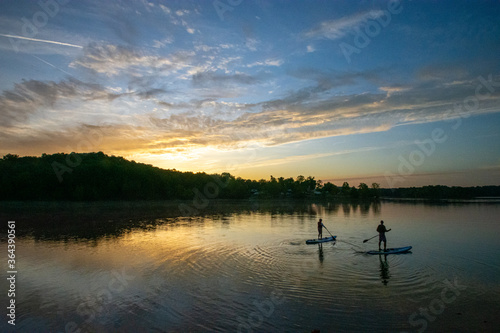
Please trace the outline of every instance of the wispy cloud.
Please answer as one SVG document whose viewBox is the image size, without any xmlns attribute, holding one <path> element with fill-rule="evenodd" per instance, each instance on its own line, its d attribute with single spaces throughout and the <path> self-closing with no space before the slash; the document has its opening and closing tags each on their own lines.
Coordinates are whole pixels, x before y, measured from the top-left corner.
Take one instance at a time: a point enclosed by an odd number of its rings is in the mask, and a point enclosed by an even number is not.
<svg viewBox="0 0 500 333">
<path fill-rule="evenodd" d="M 320 38 L 324 38 L 332 40 L 339 39 L 345 36 L 359 27 L 367 21 L 371 19 L 375 19 L 383 15 L 383 10 L 371 10 L 373 11 L 364 12 L 334 20 L 324 21 L 313 28 L 303 33 L 303 37 L 309 39 Z"/>
<path fill-rule="evenodd" d="M 339 86 L 355 77 L 371 77 L 372 75 L 338 73 L 328 85 L 321 86 L 322 77 L 332 76 L 318 72 L 311 76 L 316 84 L 302 91 L 295 91 L 279 100 L 270 100 L 252 104 L 231 103 L 210 99 L 201 99 L 178 103 L 170 99 L 168 91 L 152 88 L 143 91 L 122 93 L 97 85 L 74 80 L 65 80 L 58 82 L 25 81 L 0 95 L 0 123 L 3 150 L 14 151 L 23 146 L 55 152 L 71 147 L 77 147 L 91 129 L 99 131 L 103 142 L 89 150 L 104 150 L 111 153 L 127 155 L 146 150 L 152 154 L 188 154 L 190 150 L 208 148 L 229 150 L 247 147 L 268 147 L 318 138 L 385 131 L 402 124 L 413 124 L 447 119 L 447 113 L 455 102 L 461 102 L 467 94 L 473 94 L 477 85 L 471 82 L 451 86 L 433 85 L 380 86 L 378 93 L 366 93 L 318 98 L 318 92 L 324 92 Z M 244 75 L 225 75 L 212 72 L 200 73 L 195 81 L 202 86 L 239 85 L 253 85 L 257 79 Z M 283 163 L 349 153 L 350 151 L 324 152 L 319 155 L 299 155 L 273 161 L 262 161 L 263 165 L 267 163 Z M 494 93 L 475 113 L 493 112 L 500 101 L 500 93 Z M 142 114 L 136 112 L 128 113 L 123 111 L 144 108 L 145 104 L 151 106 L 150 112 Z M 176 111 L 171 113 L 159 113 L 152 110 L 155 105 L 159 108 L 163 106 Z M 24 126 L 39 122 L 40 126 Z"/>
<path fill-rule="evenodd" d="M 173 43 L 174 39 L 175 38 L 168 36 L 170 37 L 166 37 L 161 40 L 154 40 L 153 43 L 153 47 L 156 48 L 162 48 L 169 44 Z"/>
<path fill-rule="evenodd" d="M 254 62 L 246 65 L 246 67 L 250 67 L 249 68 L 257 66 L 268 66 L 279 67 L 283 65 L 284 64 L 284 60 L 282 59 L 265 59 L 267 60 Z"/>
<path fill-rule="evenodd" d="M 13 89 L 5 91 L 0 96 L 0 127 L 8 128 L 14 126 L 22 126 L 29 123 L 31 117 L 46 117 L 46 110 L 56 111 L 59 103 L 75 101 L 83 101 L 102 100 L 111 101 L 120 96 L 108 91 L 100 85 L 87 83 L 74 79 L 69 79 L 59 82 L 47 82 L 35 80 L 24 81 L 15 85 Z"/>
<path fill-rule="evenodd" d="M 74 61 L 69 66 L 74 67 L 80 66 L 109 76 L 113 76 L 125 71 L 133 74 L 134 70 L 142 69 L 149 71 L 153 69 L 157 71 L 175 71 L 190 66 L 190 60 L 195 53 L 187 51 L 181 51 L 171 54 L 167 57 L 155 55 L 146 54 L 133 48 L 123 46 L 106 44 L 104 45 L 92 44 L 84 49 L 84 54 L 81 58 Z"/>
<path fill-rule="evenodd" d="M 173 9 L 162 4 L 156 4 L 152 2 L 148 2 L 146 7 L 148 11 L 154 11 L 161 12 L 164 16 L 166 21 L 170 24 L 183 27 L 187 33 L 191 34 L 195 34 L 198 30 L 194 26 L 194 20 L 188 21 L 194 17 L 199 15 L 199 11 L 196 6 L 190 9 Z"/>
<path fill-rule="evenodd" d="M 246 168 L 257 168 L 296 163 L 304 161 L 308 161 L 327 157 L 338 156 L 356 153 L 364 153 L 377 150 L 386 149 L 385 147 L 363 147 L 359 148 L 346 150 L 340 150 L 332 152 L 322 153 L 303 154 L 277 158 L 261 158 L 257 159 L 246 165 L 243 164 L 239 167 Z"/>
<path fill-rule="evenodd" d="M 227 86 L 243 84 L 245 85 L 258 83 L 260 81 L 254 77 L 247 74 L 242 73 L 232 74 L 230 75 L 213 72 L 207 71 L 209 72 L 200 72 L 193 75 L 192 81 L 195 86 L 208 87 L 215 85 L 219 87 L 223 86 L 227 87 Z"/>
</svg>

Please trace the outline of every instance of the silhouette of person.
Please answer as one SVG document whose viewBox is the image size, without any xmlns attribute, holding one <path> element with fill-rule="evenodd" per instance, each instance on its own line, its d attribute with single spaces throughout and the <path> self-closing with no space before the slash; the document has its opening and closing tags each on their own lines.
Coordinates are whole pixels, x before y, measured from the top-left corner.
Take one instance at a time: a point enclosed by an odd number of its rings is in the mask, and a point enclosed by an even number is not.
<svg viewBox="0 0 500 333">
<path fill-rule="evenodd" d="M 322 239 L 322 230 L 324 226 L 322 222 L 322 219 L 319 219 L 317 227 L 318 227 L 318 239 Z"/>
<path fill-rule="evenodd" d="M 381 250 L 380 246 L 382 241 L 383 243 L 384 241 L 384 251 L 386 251 L 386 238 L 385 233 L 390 231 L 392 229 L 389 229 L 387 230 L 384 224 L 384 221 L 382 220 L 381 219 L 380 224 L 376 229 L 379 234 L 379 251 Z"/>
</svg>

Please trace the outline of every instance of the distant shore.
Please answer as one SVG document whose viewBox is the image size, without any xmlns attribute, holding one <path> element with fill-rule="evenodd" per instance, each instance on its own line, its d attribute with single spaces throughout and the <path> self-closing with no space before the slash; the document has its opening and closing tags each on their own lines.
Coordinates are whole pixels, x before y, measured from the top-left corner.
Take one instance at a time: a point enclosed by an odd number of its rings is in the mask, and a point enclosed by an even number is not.
<svg viewBox="0 0 500 333">
<path fill-rule="evenodd" d="M 445 203 L 500 203 L 500 197 L 479 197 L 471 199 L 457 199 L 447 198 L 439 199 L 417 198 L 402 198 L 384 197 L 379 198 L 381 201 L 404 202 L 419 202 L 426 203 L 424 202 Z"/>
<path fill-rule="evenodd" d="M 433 185 L 418 187 L 387 189 L 381 188 L 379 183 L 352 185 L 345 181 L 341 186 L 319 180 L 312 176 L 299 175 L 295 178 L 274 177 L 270 175 L 269 179 L 254 180 L 237 177 L 226 172 L 216 174 L 181 172 L 174 169 L 161 169 L 154 166 L 127 160 L 122 157 L 109 156 L 101 152 L 96 153 L 44 154 L 39 157 L 20 157 L 14 154 L 7 154 L 0 161 L 0 201 L 78 201 L 82 202 L 105 201 L 191 200 L 195 210 L 207 205 L 209 201 L 216 199 L 238 199 L 247 200 L 258 199 L 281 200 L 295 199 L 300 200 L 330 200 L 344 202 L 378 201 L 381 197 L 406 200 L 476 200 L 484 198 L 500 197 L 500 185 L 468 187 Z"/>
</svg>

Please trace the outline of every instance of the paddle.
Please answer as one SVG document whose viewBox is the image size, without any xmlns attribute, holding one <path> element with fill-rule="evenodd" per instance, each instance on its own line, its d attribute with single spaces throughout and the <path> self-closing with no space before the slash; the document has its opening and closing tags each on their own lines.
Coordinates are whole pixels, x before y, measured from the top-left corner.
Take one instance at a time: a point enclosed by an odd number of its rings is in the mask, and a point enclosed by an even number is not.
<svg viewBox="0 0 500 333">
<path fill-rule="evenodd" d="M 366 239 L 362 242 L 365 243 L 370 240 L 378 236 L 379 235 L 377 235 L 372 237 L 368 239 Z"/>
<path fill-rule="evenodd" d="M 378 236 L 379 235 L 377 235 L 372 237 L 368 239 L 366 239 L 362 242 L 365 243 L 370 240 Z M 388 232 L 392 229 L 390 229 L 385 232 Z"/>
<path fill-rule="evenodd" d="M 323 226 L 328 232 L 331 236 L 333 239 L 333 236 L 326 227 L 326 225 L 325 227 L 323 223 Z"/>
</svg>

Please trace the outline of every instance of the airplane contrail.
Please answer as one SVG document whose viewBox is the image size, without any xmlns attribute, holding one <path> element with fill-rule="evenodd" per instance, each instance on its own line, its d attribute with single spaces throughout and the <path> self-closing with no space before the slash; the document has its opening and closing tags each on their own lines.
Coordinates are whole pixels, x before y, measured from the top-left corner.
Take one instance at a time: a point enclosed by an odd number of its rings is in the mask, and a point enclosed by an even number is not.
<svg viewBox="0 0 500 333">
<path fill-rule="evenodd" d="M 46 64 L 66 74 L 70 76 L 72 76 L 71 74 L 52 64 L 34 55 L 32 55 L 33 57 Z"/>
<path fill-rule="evenodd" d="M 79 48 L 83 48 L 83 46 L 72 44 L 54 41 L 46 40 L 31 38 L 20 36 L 11 35 L 5 34 L 1 34 L 0 32 L 0 36 L 11 38 L 21 39 L 26 40 L 37 42 L 41 42 L 54 44 L 59 45 L 72 47 Z"/>
</svg>

